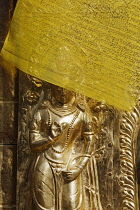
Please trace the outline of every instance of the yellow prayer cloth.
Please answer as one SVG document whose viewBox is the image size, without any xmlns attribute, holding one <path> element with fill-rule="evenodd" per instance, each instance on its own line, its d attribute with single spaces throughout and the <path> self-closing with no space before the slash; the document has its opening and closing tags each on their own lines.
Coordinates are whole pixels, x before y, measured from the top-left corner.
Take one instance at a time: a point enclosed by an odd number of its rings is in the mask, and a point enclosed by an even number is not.
<svg viewBox="0 0 140 210">
<path fill-rule="evenodd" d="M 138 0 L 19 0 L 17 5 L 11 25 L 10 30 L 1 53 L 4 59 L 10 62 L 21 70 L 36 77 L 46 81 L 77 92 L 97 100 L 104 100 L 109 104 L 121 109 L 129 111 L 133 108 L 139 96 L 140 88 L 140 1 Z"/>
</svg>

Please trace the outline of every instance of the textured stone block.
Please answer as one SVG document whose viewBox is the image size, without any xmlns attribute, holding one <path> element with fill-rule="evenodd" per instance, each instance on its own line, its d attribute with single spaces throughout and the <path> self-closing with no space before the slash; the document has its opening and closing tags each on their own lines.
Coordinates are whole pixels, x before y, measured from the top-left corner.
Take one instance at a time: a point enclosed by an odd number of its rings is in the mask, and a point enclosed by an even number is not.
<svg viewBox="0 0 140 210">
<path fill-rule="evenodd" d="M 0 144 L 16 144 L 17 140 L 17 119 L 18 111 L 17 104 L 9 101 L 5 102 L 0 101 L 0 123 Z"/>
<path fill-rule="evenodd" d="M 16 146 L 6 145 L 8 146 L 4 145 L 6 146 L 0 146 L 0 166 L 1 170 L 0 177 L 0 203 L 1 205 L 6 207 L 6 206 L 10 208 L 14 208 L 16 197 L 16 160 Z M 9 208 L 5 208 L 7 209 Z"/>
<path fill-rule="evenodd" d="M 2 61 L 0 64 L 0 100 L 9 101 L 9 100 L 12 101 L 18 100 L 17 96 L 18 94 L 17 95 L 18 89 L 18 81 L 17 70 L 13 67 L 10 66 L 10 67 L 6 65 L 7 66 L 2 66 Z"/>
<path fill-rule="evenodd" d="M 1 0 L 0 3 L 0 40 L 4 40 L 8 32 L 9 27 L 11 18 L 13 14 L 14 8 L 16 1 L 14 0 Z"/>
</svg>

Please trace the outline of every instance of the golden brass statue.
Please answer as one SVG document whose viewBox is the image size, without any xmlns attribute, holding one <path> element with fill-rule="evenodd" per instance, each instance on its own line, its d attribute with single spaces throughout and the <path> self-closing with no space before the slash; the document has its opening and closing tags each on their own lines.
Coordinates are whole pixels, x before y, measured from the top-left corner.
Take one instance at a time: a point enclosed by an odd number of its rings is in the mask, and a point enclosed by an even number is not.
<svg viewBox="0 0 140 210">
<path fill-rule="evenodd" d="M 84 183 L 86 179 L 83 174 L 83 172 L 91 160 L 94 150 L 94 134 L 95 134 L 91 116 L 85 107 L 84 111 L 79 107 L 76 101 L 76 93 L 54 85 L 51 86 L 52 96 L 51 102 L 47 101 L 43 101 L 34 113 L 30 125 L 30 135 L 29 142 L 32 153 L 36 153 L 36 158 L 32 169 L 31 188 L 32 210 L 73 210 L 98 209 L 102 209 L 99 198 L 99 194 L 95 189 L 91 189 L 93 199 L 90 200 L 91 204 L 87 207 L 88 202 L 85 197 Z M 96 177 L 92 173 L 89 175 L 91 179 Z M 89 173 L 94 165 L 93 162 L 90 167 Z M 91 187 L 87 185 L 87 189 Z M 97 176 L 95 182 L 97 181 Z"/>
</svg>

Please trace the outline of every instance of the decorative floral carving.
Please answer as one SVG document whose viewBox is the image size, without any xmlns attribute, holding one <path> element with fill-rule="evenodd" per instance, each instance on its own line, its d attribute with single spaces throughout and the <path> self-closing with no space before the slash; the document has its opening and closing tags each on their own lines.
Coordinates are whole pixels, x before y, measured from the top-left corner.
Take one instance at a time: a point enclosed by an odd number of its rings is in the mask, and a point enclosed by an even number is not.
<svg viewBox="0 0 140 210">
<path fill-rule="evenodd" d="M 139 100 L 132 113 L 126 112 L 123 113 L 122 118 L 120 122 L 120 161 L 121 169 L 120 184 L 122 189 L 123 201 L 123 210 L 138 210 L 136 185 L 135 162 L 136 142 L 138 130 L 139 129 L 140 113 L 140 100 Z"/>
</svg>

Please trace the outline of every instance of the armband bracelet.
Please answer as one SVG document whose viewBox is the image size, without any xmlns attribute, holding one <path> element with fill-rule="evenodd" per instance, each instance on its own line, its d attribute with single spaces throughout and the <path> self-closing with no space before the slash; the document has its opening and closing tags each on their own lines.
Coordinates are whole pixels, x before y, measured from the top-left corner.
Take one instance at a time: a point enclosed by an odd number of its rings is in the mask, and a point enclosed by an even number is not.
<svg viewBox="0 0 140 210">
<path fill-rule="evenodd" d="M 89 135 L 94 135 L 96 133 L 94 132 L 83 132 L 83 134 L 84 136 Z"/>
</svg>

